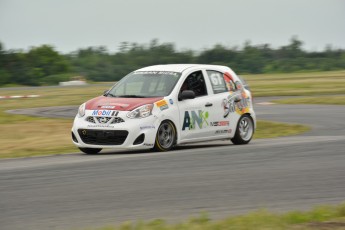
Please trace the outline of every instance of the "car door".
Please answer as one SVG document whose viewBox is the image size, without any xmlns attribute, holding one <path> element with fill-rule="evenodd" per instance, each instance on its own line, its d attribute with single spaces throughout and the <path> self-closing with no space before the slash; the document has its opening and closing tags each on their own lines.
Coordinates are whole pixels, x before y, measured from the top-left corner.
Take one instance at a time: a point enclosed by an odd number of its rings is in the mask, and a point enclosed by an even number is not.
<svg viewBox="0 0 345 230">
<path fill-rule="evenodd" d="M 182 84 L 179 91 L 180 93 L 184 90 L 190 90 L 194 91 L 196 97 L 193 99 L 189 99 L 183 100 L 178 102 L 179 111 L 181 135 L 181 142 L 196 141 L 207 139 L 213 133 L 212 128 L 210 125 L 210 121 L 213 115 L 213 104 L 210 100 L 208 93 L 208 87 L 202 70 L 197 70 L 187 75 Z"/>
<path fill-rule="evenodd" d="M 224 137 L 225 138 L 232 137 L 236 128 L 238 118 L 239 118 L 237 113 L 235 113 L 235 101 L 238 94 L 236 90 L 236 86 L 232 79 L 228 78 L 223 72 L 217 70 L 207 69 L 206 72 L 211 85 L 213 95 L 211 100 L 214 101 L 213 105 L 214 113 L 213 120 L 210 120 L 210 125 L 214 131 L 214 135 L 220 138 Z"/>
</svg>

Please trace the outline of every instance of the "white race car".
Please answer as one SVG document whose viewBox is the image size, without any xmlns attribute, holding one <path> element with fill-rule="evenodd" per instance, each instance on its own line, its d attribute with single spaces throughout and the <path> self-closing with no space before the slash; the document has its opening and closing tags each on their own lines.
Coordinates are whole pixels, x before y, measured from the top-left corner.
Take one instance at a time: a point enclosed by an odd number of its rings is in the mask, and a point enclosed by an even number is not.
<svg viewBox="0 0 345 230">
<path fill-rule="evenodd" d="M 160 151 L 166 151 L 171 149 L 176 145 L 187 143 L 224 139 L 229 139 L 235 144 L 248 144 L 252 138 L 256 125 L 256 117 L 253 109 L 251 92 L 244 87 L 239 77 L 229 68 L 224 66 L 191 64 L 172 64 L 151 66 L 139 69 L 127 75 L 103 95 L 90 100 L 81 105 L 75 118 L 72 130 L 72 141 L 83 152 L 89 154 L 95 154 L 104 149 L 152 149 Z"/>
</svg>

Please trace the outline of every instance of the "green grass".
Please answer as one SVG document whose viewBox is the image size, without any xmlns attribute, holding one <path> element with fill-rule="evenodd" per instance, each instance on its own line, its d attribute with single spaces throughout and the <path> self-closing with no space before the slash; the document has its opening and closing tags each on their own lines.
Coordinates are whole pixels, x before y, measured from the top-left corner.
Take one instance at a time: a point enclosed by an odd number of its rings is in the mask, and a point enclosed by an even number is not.
<svg viewBox="0 0 345 230">
<path fill-rule="evenodd" d="M 254 97 L 263 96 L 300 96 L 341 94 L 345 94 L 345 71 L 331 71 L 327 72 L 320 72 L 300 73 L 278 74 L 270 74 L 248 75 L 243 75 L 244 79 L 248 82 L 252 90 Z"/>
<path fill-rule="evenodd" d="M 25 108 L 71 105 L 77 105 L 82 103 L 87 100 L 102 94 L 103 91 L 109 88 L 111 84 L 107 86 L 98 84 L 80 87 L 44 88 L 22 89 L 15 90 L 5 89 L 0 89 L 0 95 L 22 95 L 37 94 L 42 96 L 37 98 L 15 99 L 10 99 L 0 100 L 0 127 L 2 132 L 0 132 L 0 158 L 23 157 L 67 153 L 79 151 L 71 142 L 70 133 L 73 119 L 58 119 L 34 117 L 19 115 L 9 114 L 4 111 L 9 110 Z"/>
<path fill-rule="evenodd" d="M 7 110 L 11 110 L 25 108 L 44 107 L 57 106 L 74 105 L 78 105 L 92 98 L 97 96 L 102 95 L 103 91 L 109 88 L 111 84 L 107 85 L 99 85 L 98 84 L 85 86 L 75 87 L 47 88 L 21 89 L 16 90 L 0 89 L 0 96 L 7 95 L 7 96 L 18 95 L 41 95 L 37 98 L 13 99 L 6 99 L 0 100 L 0 125 L 5 123 L 6 124 L 15 122 L 24 121 L 38 120 L 42 118 L 24 116 L 16 115 L 10 115 L 4 112 Z"/>
<path fill-rule="evenodd" d="M 315 104 L 334 105 L 345 105 L 345 95 L 339 95 L 335 96 L 324 96 L 312 97 L 294 98 L 284 99 L 276 100 L 271 101 L 275 103 L 286 104 Z"/>
<path fill-rule="evenodd" d="M 266 210 L 261 210 L 242 215 L 234 216 L 219 220 L 211 220 L 206 214 L 202 214 L 198 217 L 187 220 L 180 223 L 170 224 L 163 220 L 155 220 L 148 222 L 141 221 L 135 222 L 125 222 L 118 226 L 110 226 L 99 228 L 97 230 L 178 230 L 222 230 L 224 229 L 231 230 L 293 230 L 326 229 L 345 229 L 345 204 L 341 204 L 334 206 L 319 206 L 309 211 L 302 212 L 300 211 L 294 211 L 281 214 L 273 213 Z M 334 226 L 330 228 L 324 228 L 328 226 Z"/>
<path fill-rule="evenodd" d="M 255 139 L 270 138 L 295 135 L 300 134 L 306 132 L 310 130 L 310 127 L 304 125 L 283 123 L 258 120 L 257 123 L 257 128 L 254 137 Z"/>
</svg>

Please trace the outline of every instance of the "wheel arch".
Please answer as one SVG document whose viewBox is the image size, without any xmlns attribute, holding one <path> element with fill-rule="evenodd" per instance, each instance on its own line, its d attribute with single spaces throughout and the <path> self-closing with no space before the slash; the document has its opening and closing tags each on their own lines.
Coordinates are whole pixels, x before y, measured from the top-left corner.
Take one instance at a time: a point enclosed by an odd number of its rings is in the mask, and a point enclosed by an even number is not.
<svg viewBox="0 0 345 230">
<path fill-rule="evenodd" d="M 177 141 L 178 132 L 177 132 L 175 123 L 170 119 L 167 118 L 160 121 L 157 129 L 153 150 L 161 152 L 168 151 L 174 147 L 176 145 Z M 161 127 L 163 123 L 168 123 L 171 128 L 172 126 L 172 131 L 174 136 L 172 142 L 170 142 L 168 147 L 166 146 L 162 146 L 159 140 L 158 139 L 159 132 L 160 128 Z"/>
<path fill-rule="evenodd" d="M 168 121 L 171 122 L 174 127 L 176 135 L 175 143 L 174 143 L 175 145 L 178 141 L 179 135 L 180 134 L 178 130 L 177 131 L 177 127 L 175 123 L 172 119 L 166 118 L 162 120 L 161 120 L 158 126 L 159 127 L 164 121 Z M 158 130 L 157 131 L 158 133 Z"/>
<path fill-rule="evenodd" d="M 254 119 L 251 113 L 247 112 L 247 113 L 242 114 L 240 118 L 245 115 L 248 115 L 252 121 L 254 125 L 254 131 L 253 129 L 254 133 L 256 129 L 256 119 Z"/>
</svg>

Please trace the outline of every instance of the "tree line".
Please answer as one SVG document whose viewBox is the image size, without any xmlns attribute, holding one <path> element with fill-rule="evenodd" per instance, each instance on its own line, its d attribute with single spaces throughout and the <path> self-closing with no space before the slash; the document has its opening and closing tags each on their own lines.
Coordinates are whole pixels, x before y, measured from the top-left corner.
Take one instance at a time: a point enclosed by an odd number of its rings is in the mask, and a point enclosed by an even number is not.
<svg viewBox="0 0 345 230">
<path fill-rule="evenodd" d="M 51 85 L 63 81 L 80 78 L 92 81 L 117 81 L 130 72 L 141 67 L 158 64 L 181 63 L 192 63 L 226 65 L 230 67 L 239 74 L 279 73 L 307 71 L 324 71 L 345 69 L 345 49 L 333 49 L 330 45 L 322 51 L 309 51 L 303 50 L 303 42 L 293 36 L 288 45 L 273 49 L 269 44 L 253 45 L 248 41 L 244 43 L 243 47 L 227 47 L 218 43 L 211 48 L 198 52 L 191 50 L 178 51 L 172 43 L 160 43 L 156 40 L 152 40 L 149 44 L 141 44 L 124 42 L 120 44 L 119 52 L 111 53 L 103 46 L 85 48 L 66 54 L 61 54 L 49 45 L 42 45 L 38 47 L 33 47 L 25 52 L 21 50 L 5 50 L 0 41 L 0 86 L 13 84 L 28 85 Z"/>
</svg>

